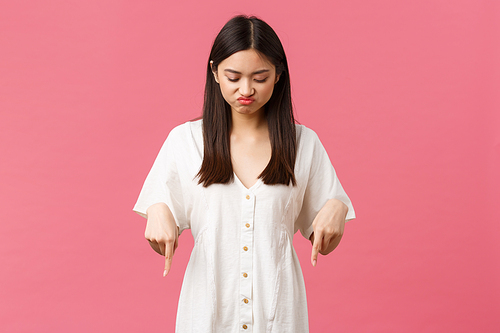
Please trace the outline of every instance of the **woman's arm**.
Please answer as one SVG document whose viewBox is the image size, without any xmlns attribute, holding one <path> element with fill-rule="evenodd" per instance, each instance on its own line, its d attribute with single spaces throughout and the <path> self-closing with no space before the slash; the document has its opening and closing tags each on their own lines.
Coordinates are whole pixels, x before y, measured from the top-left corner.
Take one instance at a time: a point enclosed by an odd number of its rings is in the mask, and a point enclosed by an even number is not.
<svg viewBox="0 0 500 333">
<path fill-rule="evenodd" d="M 165 256 L 165 266 L 163 276 L 167 275 L 170 269 L 172 261 L 172 258 L 178 245 L 178 239 L 179 229 L 175 222 L 174 217 L 168 206 L 164 203 L 157 203 L 150 206 L 146 211 L 147 217 L 147 223 L 145 233 L 145 237 L 149 242 L 150 246 L 158 253 Z"/>
<path fill-rule="evenodd" d="M 333 251 L 338 245 L 343 235 L 346 216 L 349 208 L 341 201 L 337 199 L 329 199 L 318 213 L 313 222 L 313 232 L 310 237 L 312 245 L 312 250 L 311 261 L 313 266 L 316 266 L 318 252 L 324 255 L 326 255 Z"/>
</svg>

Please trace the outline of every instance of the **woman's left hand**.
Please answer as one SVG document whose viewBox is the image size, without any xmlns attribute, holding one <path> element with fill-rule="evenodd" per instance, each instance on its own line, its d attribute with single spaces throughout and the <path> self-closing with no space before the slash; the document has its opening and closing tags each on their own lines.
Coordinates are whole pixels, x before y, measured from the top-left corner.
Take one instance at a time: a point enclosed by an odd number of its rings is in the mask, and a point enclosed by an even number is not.
<svg viewBox="0 0 500 333">
<path fill-rule="evenodd" d="M 318 252 L 324 255 L 326 255 L 335 249 L 340 242 L 344 231 L 345 219 L 349 208 L 341 201 L 337 199 L 330 199 L 317 214 L 313 222 L 313 232 L 310 237 L 312 245 L 312 250 L 311 261 L 313 266 L 316 266 Z"/>
</svg>

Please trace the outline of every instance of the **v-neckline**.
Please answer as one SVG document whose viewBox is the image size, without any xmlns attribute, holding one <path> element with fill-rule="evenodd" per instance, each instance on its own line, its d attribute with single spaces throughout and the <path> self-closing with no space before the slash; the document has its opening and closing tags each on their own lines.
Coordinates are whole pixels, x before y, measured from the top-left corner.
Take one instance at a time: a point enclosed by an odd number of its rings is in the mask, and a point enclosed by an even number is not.
<svg viewBox="0 0 500 333">
<path fill-rule="evenodd" d="M 234 171 L 233 172 L 234 177 L 236 181 L 236 182 L 240 184 L 240 186 L 244 188 L 246 191 L 250 190 L 250 191 L 255 189 L 257 187 L 262 183 L 261 178 L 258 178 L 256 182 L 250 187 L 248 188 L 243 184 Z"/>
</svg>

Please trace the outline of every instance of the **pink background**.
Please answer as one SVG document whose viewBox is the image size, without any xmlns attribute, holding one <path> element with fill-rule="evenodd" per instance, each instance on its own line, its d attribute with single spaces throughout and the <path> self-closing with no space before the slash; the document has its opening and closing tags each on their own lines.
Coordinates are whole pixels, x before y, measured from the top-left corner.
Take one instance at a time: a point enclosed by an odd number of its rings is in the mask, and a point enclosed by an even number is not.
<svg viewBox="0 0 500 333">
<path fill-rule="evenodd" d="M 0 6 L 0 209 L 0 332 L 173 332 L 177 303 L 183 274 L 193 242 L 189 231 L 181 236 L 170 276 L 162 278 L 163 259 L 152 251 L 144 238 L 145 220 L 131 211 L 143 182 L 164 139 L 173 127 L 201 114 L 206 63 L 212 41 L 225 22 L 235 14 L 255 14 L 268 22 L 282 39 L 289 60 L 295 109 L 298 120 L 318 133 L 357 212 L 357 219 L 347 225 L 341 246 L 328 257 L 320 257 L 316 269 L 309 264 L 310 244 L 297 233 L 295 241 L 307 284 L 311 332 L 500 332 L 500 227 L 500 174 L 500 10 L 498 1 L 475 0 L 369 1 L 350 0 L 313 2 L 255 1 L 28 1 L 1 1 Z"/>
</svg>

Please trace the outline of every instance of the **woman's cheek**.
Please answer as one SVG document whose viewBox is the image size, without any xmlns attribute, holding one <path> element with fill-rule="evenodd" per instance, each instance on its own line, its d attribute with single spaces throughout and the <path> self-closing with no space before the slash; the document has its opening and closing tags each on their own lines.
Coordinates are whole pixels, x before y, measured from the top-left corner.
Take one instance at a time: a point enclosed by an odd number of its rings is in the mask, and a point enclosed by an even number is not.
<svg viewBox="0 0 500 333">
<path fill-rule="evenodd" d="M 273 92 L 274 86 L 275 85 L 271 85 L 271 86 L 266 87 L 266 91 L 265 94 L 267 99 L 269 100 L 271 97 Z"/>
</svg>

